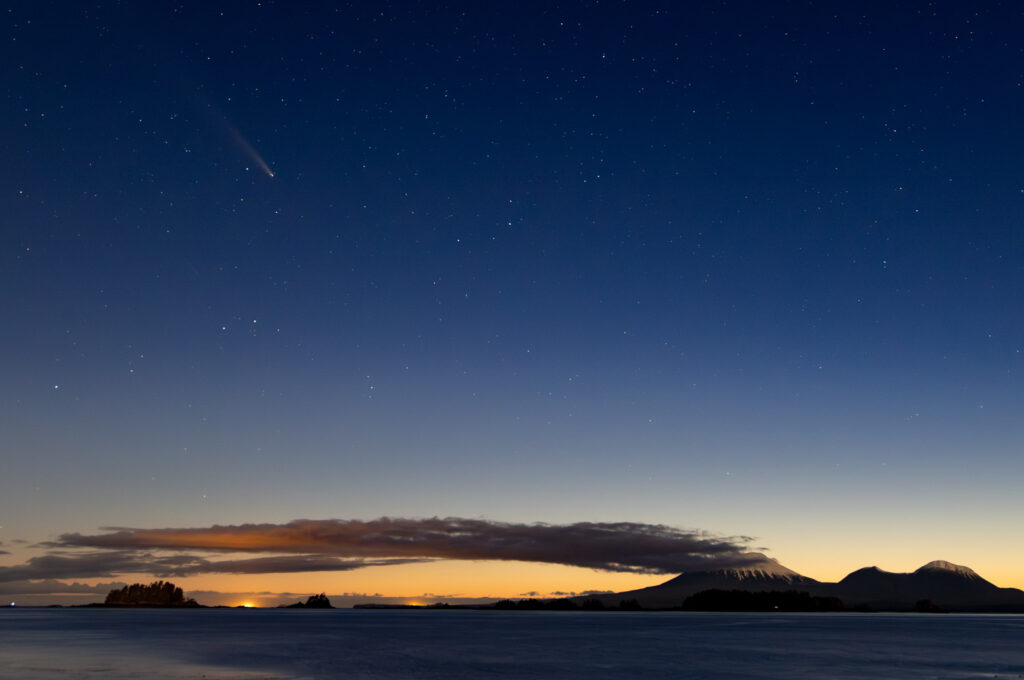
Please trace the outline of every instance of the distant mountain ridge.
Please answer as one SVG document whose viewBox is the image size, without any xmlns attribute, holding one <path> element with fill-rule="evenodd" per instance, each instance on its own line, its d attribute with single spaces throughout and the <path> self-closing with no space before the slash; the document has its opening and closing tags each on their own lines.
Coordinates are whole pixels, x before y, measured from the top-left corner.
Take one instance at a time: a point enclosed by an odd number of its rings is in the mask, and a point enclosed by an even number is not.
<svg viewBox="0 0 1024 680">
<path fill-rule="evenodd" d="M 1024 611 L 1024 591 L 1014 588 L 1000 588 L 985 580 L 970 568 L 944 561 L 933 561 L 910 573 L 889 572 L 873 567 L 864 568 L 851 573 L 836 584 L 823 584 L 829 595 L 838 597 L 848 604 L 861 605 L 876 609 L 905 609 L 922 600 L 929 600 L 944 609 L 952 611 Z"/>
<path fill-rule="evenodd" d="M 940 560 L 933 561 L 910 573 L 887 572 L 874 567 L 868 567 L 852 572 L 837 583 L 825 583 L 804 576 L 759 553 L 748 553 L 751 562 L 745 566 L 704 571 L 686 572 L 659 585 L 625 592 L 591 595 L 574 598 L 578 602 L 597 600 L 606 606 L 617 606 L 620 602 L 635 600 L 641 607 L 654 609 L 679 607 L 687 597 L 706 590 L 737 590 L 753 592 L 794 590 L 805 591 L 814 596 L 839 598 L 849 608 L 861 607 L 879 610 L 911 610 L 924 601 L 947 611 L 999 612 L 1024 612 L 1024 591 L 1014 588 L 1000 588 L 985 580 L 970 568 Z"/>
</svg>

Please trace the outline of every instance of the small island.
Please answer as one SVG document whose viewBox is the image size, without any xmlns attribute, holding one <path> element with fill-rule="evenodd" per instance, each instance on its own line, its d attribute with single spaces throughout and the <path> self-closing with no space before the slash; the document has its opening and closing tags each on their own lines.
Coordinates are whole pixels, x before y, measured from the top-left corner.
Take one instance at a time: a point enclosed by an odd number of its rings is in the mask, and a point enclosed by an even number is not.
<svg viewBox="0 0 1024 680">
<path fill-rule="evenodd" d="M 299 602 L 289 605 L 282 605 L 277 608 L 284 608 L 293 609 L 300 608 L 304 609 L 308 608 L 317 609 L 334 609 L 324 592 L 318 595 L 311 595 L 305 603 Z"/>
<path fill-rule="evenodd" d="M 194 599 L 185 597 L 182 589 L 169 582 L 157 581 L 148 585 L 134 584 L 110 591 L 104 602 L 93 606 L 114 607 L 202 607 Z"/>
</svg>

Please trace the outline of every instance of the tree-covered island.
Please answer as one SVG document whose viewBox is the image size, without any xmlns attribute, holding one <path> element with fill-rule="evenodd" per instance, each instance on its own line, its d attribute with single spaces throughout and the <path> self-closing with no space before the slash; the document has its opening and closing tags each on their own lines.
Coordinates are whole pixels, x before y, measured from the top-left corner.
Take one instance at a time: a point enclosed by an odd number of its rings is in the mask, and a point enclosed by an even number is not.
<svg viewBox="0 0 1024 680">
<path fill-rule="evenodd" d="M 101 606 L 114 607 L 201 607 L 194 599 L 185 597 L 182 589 L 169 582 L 157 581 L 148 585 L 134 584 L 110 591 Z"/>
</svg>

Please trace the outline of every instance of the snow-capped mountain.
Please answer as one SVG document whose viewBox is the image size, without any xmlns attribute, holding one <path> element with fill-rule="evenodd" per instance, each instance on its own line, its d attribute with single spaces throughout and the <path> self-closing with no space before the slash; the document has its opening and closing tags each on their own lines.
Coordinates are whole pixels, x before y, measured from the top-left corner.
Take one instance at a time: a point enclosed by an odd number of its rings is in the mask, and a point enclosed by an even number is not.
<svg viewBox="0 0 1024 680">
<path fill-rule="evenodd" d="M 711 573 L 718 574 L 725 578 L 731 578 L 741 581 L 774 581 L 779 580 L 791 583 L 814 582 L 814 580 L 803 576 L 760 553 L 748 553 L 749 558 L 757 560 L 742 567 L 727 568 L 704 573 Z"/>
<path fill-rule="evenodd" d="M 687 572 L 659 585 L 636 590 L 604 595 L 594 595 L 575 598 L 579 601 L 594 599 L 601 601 L 605 606 L 616 606 L 622 601 L 635 599 L 643 608 L 667 608 L 680 606 L 687 597 L 701 591 L 714 589 L 727 590 L 769 591 L 774 590 L 807 590 L 809 586 L 819 585 L 818 581 L 803 576 L 760 553 L 749 553 L 744 556 L 750 560 L 741 566 L 715 570 Z"/>
<path fill-rule="evenodd" d="M 914 572 L 918 574 L 930 574 L 951 572 L 956 575 L 973 580 L 983 580 L 978 574 L 968 567 L 958 565 L 942 560 L 936 560 L 924 565 Z"/>
<path fill-rule="evenodd" d="M 747 553 L 749 560 L 743 566 L 706 571 L 687 572 L 656 586 L 625 592 L 578 597 L 577 602 L 595 598 L 607 606 L 616 606 L 623 601 L 635 600 L 644 608 L 678 608 L 688 596 L 706 590 L 785 591 L 792 590 L 803 591 L 815 596 L 839 598 L 848 608 L 863 607 L 880 610 L 910 610 L 926 599 L 939 608 L 951 611 L 1011 611 L 1024 612 L 1024 591 L 1013 588 L 1000 588 L 985 580 L 970 568 L 940 560 L 932 561 L 911 573 L 888 572 L 875 567 L 866 567 L 853 572 L 837 583 L 824 583 L 804 576 L 759 553 Z"/>
</svg>

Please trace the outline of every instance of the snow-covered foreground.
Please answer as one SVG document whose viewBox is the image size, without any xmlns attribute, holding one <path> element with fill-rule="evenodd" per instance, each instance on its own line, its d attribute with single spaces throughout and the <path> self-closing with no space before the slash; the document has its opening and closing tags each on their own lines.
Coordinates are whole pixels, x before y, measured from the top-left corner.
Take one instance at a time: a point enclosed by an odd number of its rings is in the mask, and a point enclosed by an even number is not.
<svg viewBox="0 0 1024 680">
<path fill-rule="evenodd" d="M 202 610 L 0 609 L 0 679 L 27 680 L 58 678 L 233 678 L 587 678 L 816 679 L 943 678 L 1016 678 L 1024 676 L 1024 615 L 779 614 L 522 612 L 427 610 L 338 610 L 316 611 L 258 610 Z"/>
</svg>

